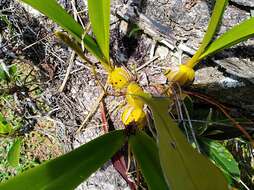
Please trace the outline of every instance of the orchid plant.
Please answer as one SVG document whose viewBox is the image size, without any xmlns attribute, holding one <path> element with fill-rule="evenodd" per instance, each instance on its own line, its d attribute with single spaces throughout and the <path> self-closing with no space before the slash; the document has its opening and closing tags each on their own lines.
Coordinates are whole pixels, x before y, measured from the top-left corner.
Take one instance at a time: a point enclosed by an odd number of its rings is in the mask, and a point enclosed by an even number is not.
<svg viewBox="0 0 254 190">
<path fill-rule="evenodd" d="M 57 35 L 62 40 L 79 55 L 83 61 L 89 63 L 81 48 L 83 46 L 99 60 L 102 66 L 108 74 L 108 84 L 117 91 L 121 91 L 125 96 L 127 104 L 123 111 L 121 120 L 127 128 L 113 131 L 101 136 L 62 156 L 44 163 L 17 176 L 4 183 L 0 184 L 0 189 L 7 190 L 57 190 L 55 189 L 68 190 L 73 189 L 85 180 L 115 154 L 127 142 L 134 156 L 138 163 L 149 189 L 165 189 L 180 190 L 184 189 L 193 190 L 225 190 L 230 188 L 230 182 L 226 179 L 225 174 L 226 173 L 233 178 L 240 176 L 238 165 L 230 153 L 226 149 L 222 149 L 227 157 L 220 156 L 216 157 L 217 161 L 213 161 L 217 164 L 217 166 L 213 163 L 204 155 L 198 152 L 187 140 L 185 136 L 176 123 L 168 113 L 169 107 L 172 102 L 170 97 L 164 96 L 157 97 L 145 92 L 129 71 L 122 67 L 118 67 L 111 61 L 109 45 L 110 39 L 110 0 L 88 0 L 88 11 L 93 33 L 95 39 L 85 31 L 80 24 L 73 19 L 55 0 L 22 0 L 54 21 L 66 31 L 68 35 L 58 32 Z M 168 70 L 165 74 L 171 82 L 181 85 L 190 84 L 194 79 L 195 75 L 194 66 L 207 57 L 254 36 L 254 18 L 251 18 L 234 27 L 218 38 L 213 41 L 215 35 L 228 2 L 227 0 L 216 0 L 214 10 L 206 33 L 201 46 L 192 58 L 186 63 L 179 66 L 179 70 L 175 71 Z M 156 130 L 156 137 L 151 137 L 146 131 L 146 113 L 144 109 L 146 104 L 152 112 L 154 122 Z M 208 143 L 203 143 L 213 152 L 219 151 L 220 144 Z"/>
</svg>

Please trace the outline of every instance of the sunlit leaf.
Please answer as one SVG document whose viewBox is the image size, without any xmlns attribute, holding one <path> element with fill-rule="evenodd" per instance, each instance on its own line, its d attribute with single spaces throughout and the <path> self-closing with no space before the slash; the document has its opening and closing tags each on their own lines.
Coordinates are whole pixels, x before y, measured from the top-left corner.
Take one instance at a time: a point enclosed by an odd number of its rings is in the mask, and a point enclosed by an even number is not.
<svg viewBox="0 0 254 190">
<path fill-rule="evenodd" d="M 0 134 L 7 134 L 11 133 L 12 129 L 12 125 L 6 121 L 6 120 L 2 114 L 1 112 L 0 114 Z"/>
<path fill-rule="evenodd" d="M 207 139 L 202 139 L 202 141 L 200 141 L 202 144 L 205 151 L 211 160 L 212 159 L 215 163 L 216 165 L 222 169 L 226 176 L 232 176 L 236 178 L 240 178 L 240 171 L 237 163 L 231 153 L 221 144 L 215 141 L 214 141 Z"/>
<path fill-rule="evenodd" d="M 3 80 L 7 80 L 8 81 L 10 77 L 9 70 L 8 68 L 3 61 L 0 60 L 0 81 Z"/>
<path fill-rule="evenodd" d="M 176 190 L 188 189 L 189 190 L 226 190 L 228 186 L 227 182 L 221 171 L 204 156 L 198 153 L 187 141 L 185 137 L 178 127 L 176 123 L 171 119 L 168 113 L 168 109 L 170 102 L 168 98 L 158 97 L 153 97 L 147 94 L 142 94 L 144 95 L 139 95 L 148 105 L 152 111 L 154 120 L 158 135 L 157 139 L 158 143 L 159 153 L 161 165 L 166 179 L 171 189 Z M 216 178 L 216 184 L 214 181 Z"/>
<path fill-rule="evenodd" d="M 109 35 L 110 15 L 110 0 L 88 0 L 88 11 L 90 20 L 92 27 L 94 35 L 95 33 L 96 40 L 107 61 L 108 64 L 109 62 Z"/>
<path fill-rule="evenodd" d="M 137 160 L 143 174 L 148 185 L 150 190 L 157 190 L 159 189 L 164 190 L 169 189 L 165 180 L 164 177 L 160 164 L 158 152 L 158 149 L 155 141 L 145 133 L 141 131 L 140 131 L 135 134 L 130 136 L 129 141 L 130 146 L 136 159 Z"/>
<path fill-rule="evenodd" d="M 252 37 L 254 37 L 254 17 L 251 18 L 245 21 L 240 24 L 235 26 L 231 29 L 222 35 L 209 46 L 206 50 L 200 57 L 199 59 L 201 60 L 210 55 L 220 51 L 226 48 L 228 48 L 239 43 L 240 42 L 244 41 Z"/>
<path fill-rule="evenodd" d="M 47 162 L 29 170 L 11 179 L 4 183 L 0 184 L 0 189 L 3 190 L 72 190 L 91 175 L 93 173 L 109 159 L 123 145 L 125 140 L 125 136 L 124 131 L 115 131 L 99 137 L 85 144 L 69 153 L 55 159 Z"/>
<path fill-rule="evenodd" d="M 10 165 L 10 166 L 15 167 L 17 167 L 19 164 L 20 155 L 21 147 L 21 142 L 22 142 L 20 138 L 16 138 L 18 139 L 15 139 L 9 151 L 8 150 L 7 160 Z"/>
<path fill-rule="evenodd" d="M 190 64 L 194 64 L 199 61 L 198 60 L 201 55 L 205 50 L 212 40 L 220 23 L 220 22 L 226 6 L 227 6 L 228 2 L 228 0 L 216 0 L 216 2 L 212 15 L 209 25 L 204 37 L 201 45 L 195 54 L 190 61 Z"/>
<path fill-rule="evenodd" d="M 70 16 L 56 1 L 57 0 L 20 0 L 28 4 L 42 13 L 54 21 L 71 34 L 79 43 L 84 42 L 84 46 L 95 56 L 99 59 L 99 60 L 104 61 L 104 57 L 99 47 L 95 41 L 88 35 L 83 36 L 84 32 L 84 30 L 81 26 L 81 25 L 76 22 L 73 17 Z"/>
<path fill-rule="evenodd" d="M 5 72 L 1 67 L 0 65 L 0 81 L 5 80 L 8 78 L 8 77 Z"/>
<path fill-rule="evenodd" d="M 17 73 L 17 66 L 14 64 L 10 66 L 9 71 L 10 75 L 13 76 Z"/>
</svg>

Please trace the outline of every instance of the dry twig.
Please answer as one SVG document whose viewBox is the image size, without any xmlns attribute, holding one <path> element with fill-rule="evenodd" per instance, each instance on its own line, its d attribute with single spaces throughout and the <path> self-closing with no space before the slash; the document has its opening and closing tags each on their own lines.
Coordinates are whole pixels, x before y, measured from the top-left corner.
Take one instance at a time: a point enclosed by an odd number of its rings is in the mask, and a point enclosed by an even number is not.
<svg viewBox="0 0 254 190">
<path fill-rule="evenodd" d="M 63 92 L 64 89 L 68 80 L 70 74 L 73 66 L 74 65 L 75 55 L 75 51 L 72 51 L 71 56 L 69 60 L 69 65 L 66 72 L 64 79 L 59 89 L 58 88 L 58 92 Z"/>
<path fill-rule="evenodd" d="M 76 134 L 80 133 L 80 132 L 87 123 L 95 113 L 97 110 L 99 106 L 101 101 L 105 95 L 105 91 L 103 91 L 98 98 L 94 104 L 94 105 L 91 110 L 82 123 L 76 132 Z"/>
</svg>

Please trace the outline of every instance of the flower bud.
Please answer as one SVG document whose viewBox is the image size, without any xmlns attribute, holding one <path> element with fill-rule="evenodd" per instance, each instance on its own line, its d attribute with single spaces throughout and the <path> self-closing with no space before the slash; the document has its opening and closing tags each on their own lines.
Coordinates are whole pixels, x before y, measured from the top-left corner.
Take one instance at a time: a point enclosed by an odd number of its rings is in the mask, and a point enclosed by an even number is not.
<svg viewBox="0 0 254 190">
<path fill-rule="evenodd" d="M 194 80 L 195 76 L 195 71 L 191 68 L 185 65 L 180 65 L 178 70 L 172 70 L 167 74 L 166 75 L 169 81 L 172 82 L 178 83 L 178 84 L 182 86 L 183 85 L 190 83 Z"/>
</svg>

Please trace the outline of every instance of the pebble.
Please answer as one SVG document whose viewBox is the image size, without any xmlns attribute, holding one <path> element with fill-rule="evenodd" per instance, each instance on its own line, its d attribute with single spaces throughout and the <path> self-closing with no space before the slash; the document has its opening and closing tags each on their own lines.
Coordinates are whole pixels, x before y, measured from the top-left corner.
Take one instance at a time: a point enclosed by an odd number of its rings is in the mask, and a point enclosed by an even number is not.
<svg viewBox="0 0 254 190">
<path fill-rule="evenodd" d="M 128 23 L 124 21 L 121 21 L 119 29 L 122 34 L 127 34 L 128 28 Z"/>
<path fill-rule="evenodd" d="M 234 79 L 227 77 L 226 78 L 220 81 L 220 83 L 221 87 L 226 88 L 233 88 L 245 86 L 246 85 L 242 82 L 240 82 Z"/>
<path fill-rule="evenodd" d="M 167 47 L 163 46 L 158 46 L 155 52 L 155 55 L 157 55 L 161 58 L 159 59 L 163 59 L 162 60 L 166 58 L 169 53 L 169 49 Z"/>
</svg>

